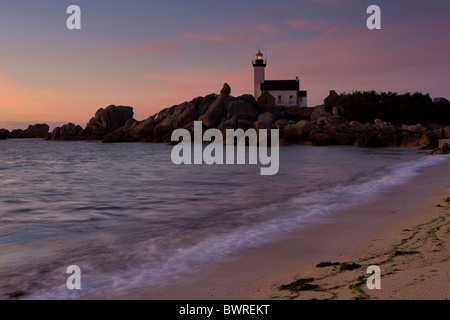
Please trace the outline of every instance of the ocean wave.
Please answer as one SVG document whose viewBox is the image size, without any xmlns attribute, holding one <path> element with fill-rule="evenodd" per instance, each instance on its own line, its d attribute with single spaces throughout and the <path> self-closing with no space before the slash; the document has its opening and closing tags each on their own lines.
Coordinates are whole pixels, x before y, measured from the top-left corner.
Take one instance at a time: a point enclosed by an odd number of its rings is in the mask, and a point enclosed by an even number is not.
<svg viewBox="0 0 450 320">
<path fill-rule="evenodd" d="M 292 197 L 287 201 L 277 202 L 275 198 L 273 203 L 261 207 L 235 211 L 226 213 L 237 216 L 241 219 L 247 219 L 248 223 L 242 224 L 233 229 L 215 229 L 208 235 L 202 238 L 200 242 L 196 242 L 196 234 L 184 235 L 183 241 L 178 241 L 186 244 L 172 249 L 168 255 L 160 243 L 166 241 L 162 238 L 156 238 L 143 241 L 133 247 L 135 256 L 144 255 L 149 252 L 158 257 L 150 262 L 131 264 L 129 268 L 99 272 L 88 262 L 84 262 L 84 273 L 83 283 L 89 283 L 81 292 L 69 292 L 64 285 L 53 288 L 50 293 L 49 288 L 35 291 L 25 298 L 38 299 L 68 299 L 118 297 L 125 296 L 131 292 L 162 287 L 178 279 L 182 279 L 200 272 L 209 264 L 222 261 L 242 251 L 278 241 L 288 234 L 294 232 L 300 232 L 312 225 L 326 221 L 326 218 L 337 212 L 364 204 L 380 194 L 407 183 L 420 174 L 422 169 L 438 164 L 450 158 L 449 157 L 421 157 L 414 160 L 389 166 L 378 172 L 369 172 L 352 181 L 333 185 L 330 189 L 311 190 Z M 120 247 L 116 250 L 125 250 Z"/>
</svg>

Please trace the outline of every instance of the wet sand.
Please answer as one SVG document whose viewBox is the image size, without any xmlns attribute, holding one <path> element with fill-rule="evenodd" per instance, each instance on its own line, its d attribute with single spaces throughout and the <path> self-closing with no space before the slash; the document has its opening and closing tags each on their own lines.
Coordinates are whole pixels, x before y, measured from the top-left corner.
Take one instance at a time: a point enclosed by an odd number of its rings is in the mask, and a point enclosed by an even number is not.
<svg viewBox="0 0 450 320">
<path fill-rule="evenodd" d="M 194 277 L 189 276 L 169 287 L 149 289 L 145 294 L 141 293 L 131 298 L 138 299 L 190 299 L 199 300 L 222 299 L 249 299 L 253 300 L 290 299 L 450 299 L 449 252 L 448 248 L 450 203 L 444 202 L 450 195 L 450 157 L 443 163 L 424 169 L 406 185 L 393 188 L 360 207 L 333 215 L 324 223 L 290 236 L 287 240 L 255 250 L 240 253 L 226 262 L 209 266 L 208 271 Z M 368 290 L 366 280 L 371 274 L 366 273 L 368 265 L 378 265 L 381 270 L 381 289 Z M 326 261 L 361 265 L 353 270 L 345 270 L 345 264 L 319 268 L 315 267 L 318 263 Z M 279 290 L 280 286 L 290 284 L 299 279 L 307 279 L 307 286 L 290 286 L 288 290 Z"/>
</svg>

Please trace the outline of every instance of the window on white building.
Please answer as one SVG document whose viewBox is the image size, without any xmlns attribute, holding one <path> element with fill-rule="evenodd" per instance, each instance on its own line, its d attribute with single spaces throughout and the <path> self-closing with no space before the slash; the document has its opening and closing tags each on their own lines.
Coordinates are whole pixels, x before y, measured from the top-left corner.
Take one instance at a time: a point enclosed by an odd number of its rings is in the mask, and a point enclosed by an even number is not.
<svg viewBox="0 0 450 320">
<path fill-rule="evenodd" d="M 294 102 L 293 96 L 291 94 L 289 101 L 290 104 L 293 104 Z"/>
<path fill-rule="evenodd" d="M 281 104 L 282 102 L 282 97 L 280 94 L 278 97 L 278 104 Z"/>
</svg>

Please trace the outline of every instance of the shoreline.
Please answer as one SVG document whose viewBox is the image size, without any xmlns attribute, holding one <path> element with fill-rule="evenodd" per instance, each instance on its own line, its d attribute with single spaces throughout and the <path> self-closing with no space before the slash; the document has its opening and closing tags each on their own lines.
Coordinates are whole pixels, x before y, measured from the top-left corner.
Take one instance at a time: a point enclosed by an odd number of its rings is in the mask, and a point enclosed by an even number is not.
<svg viewBox="0 0 450 320">
<path fill-rule="evenodd" d="M 450 214 L 450 203 L 446 202 L 450 194 L 450 186 L 438 191 L 438 195 L 423 199 L 421 209 L 428 213 L 404 219 L 382 228 L 372 233 L 353 249 L 348 252 L 315 262 L 297 266 L 297 273 L 291 270 L 265 276 L 252 283 L 250 287 L 239 291 L 237 298 L 248 299 L 302 300 L 359 300 L 363 299 L 386 300 L 445 300 L 450 298 L 449 284 L 450 272 L 448 265 L 450 259 L 449 240 Z M 368 279 L 372 274 L 367 272 L 368 266 L 378 266 L 381 272 L 380 289 L 370 290 L 367 286 Z"/>
<path fill-rule="evenodd" d="M 209 270 L 200 275 L 190 277 L 167 287 L 156 289 L 127 298 L 138 299 L 169 300 L 178 299 L 201 300 L 242 300 L 299 299 L 351 299 L 365 296 L 356 286 L 353 290 L 346 290 L 352 279 L 362 276 L 368 277 L 363 264 L 361 268 L 331 277 L 323 273 L 335 273 L 337 267 L 316 268 L 316 264 L 324 261 L 355 262 L 373 256 L 380 257 L 407 236 L 407 230 L 412 231 L 419 224 L 428 224 L 431 229 L 436 228 L 436 222 L 446 224 L 449 211 L 442 207 L 436 207 L 437 203 L 445 207 L 444 199 L 450 196 L 450 183 L 446 174 L 450 169 L 450 158 L 440 163 L 420 170 L 420 174 L 410 180 L 408 184 L 392 188 L 386 193 L 375 197 L 363 207 L 355 208 L 335 214 L 326 223 L 320 224 L 280 242 L 238 254 L 227 261 L 209 266 Z M 382 266 L 382 289 L 364 293 L 371 298 L 386 299 L 449 299 L 449 294 L 444 290 L 449 277 L 447 268 L 433 268 L 423 276 L 417 268 L 417 259 L 430 263 L 435 249 L 418 254 L 407 254 L 399 258 L 412 260 L 404 263 L 410 263 L 412 272 L 394 265 L 394 271 L 383 272 L 386 265 Z M 311 284 L 318 285 L 322 291 L 314 290 L 297 292 L 288 290 L 278 291 L 279 286 L 288 284 L 300 278 L 315 278 Z M 341 285 L 342 289 L 336 296 L 329 292 L 331 288 Z M 444 259 L 448 259 L 448 251 L 443 242 L 440 254 L 447 255 Z M 433 220 L 446 214 L 446 218 Z M 414 290 L 415 286 L 419 286 L 420 290 Z M 448 236 L 448 232 L 444 231 L 444 236 Z M 327 276 L 321 280 L 315 279 Z"/>
</svg>

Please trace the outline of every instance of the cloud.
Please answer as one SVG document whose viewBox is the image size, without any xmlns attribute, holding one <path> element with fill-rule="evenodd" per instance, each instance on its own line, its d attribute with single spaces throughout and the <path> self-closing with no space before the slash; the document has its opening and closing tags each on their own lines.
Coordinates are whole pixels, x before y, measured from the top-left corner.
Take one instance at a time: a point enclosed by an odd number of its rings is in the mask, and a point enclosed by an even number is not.
<svg viewBox="0 0 450 320">
<path fill-rule="evenodd" d="M 259 24 L 257 28 L 257 30 L 265 34 L 270 35 L 279 35 L 281 34 L 281 30 L 277 27 L 269 24 Z"/>
<path fill-rule="evenodd" d="M 238 23 L 236 23 L 230 28 L 226 32 L 222 30 L 204 32 L 200 31 L 180 32 L 180 37 L 187 40 L 208 43 L 223 43 L 227 44 L 235 43 L 239 44 L 246 43 L 260 39 L 263 37 L 280 35 L 284 32 L 280 28 L 272 24 L 266 23 L 256 23 L 249 21 Z"/>
<path fill-rule="evenodd" d="M 51 85 L 51 89 L 43 88 L 40 84 L 32 85 L 24 85 L 5 74 L 0 74 L 0 120 L 5 121 L 14 121 L 35 123 L 39 122 L 60 121 L 66 122 L 70 121 L 75 122 L 80 119 L 80 115 L 83 111 L 88 115 L 81 118 L 83 123 L 92 113 L 91 106 L 98 104 L 98 98 L 91 92 L 85 91 L 81 94 L 72 88 L 68 89 L 62 88 L 58 85 L 64 81 Z"/>
<path fill-rule="evenodd" d="M 324 5 L 336 7 L 337 6 L 348 6 L 353 4 L 359 1 L 360 0 L 307 0 L 312 3 L 316 3 Z"/>
<path fill-rule="evenodd" d="M 108 56 L 121 55 L 136 55 L 154 52 L 164 53 L 169 54 L 173 54 L 177 52 L 176 46 L 172 43 L 159 41 L 160 42 L 147 42 L 137 46 L 125 48 L 120 48 L 104 50 L 98 51 L 102 55 Z"/>
<path fill-rule="evenodd" d="M 285 21 L 285 25 L 286 24 L 290 27 L 295 30 L 310 31 L 321 31 L 328 30 L 330 27 L 329 23 L 325 20 L 321 18 L 309 17 L 305 17 L 303 18 L 299 18 L 289 19 Z"/>
<path fill-rule="evenodd" d="M 135 108 L 137 119 L 157 112 L 164 108 L 187 101 L 189 101 L 198 96 L 204 96 L 213 93 L 219 93 L 224 83 L 228 82 L 232 90 L 232 95 L 236 96 L 253 92 L 253 73 L 251 65 L 248 63 L 248 68 L 243 71 L 241 66 L 232 67 L 228 66 L 199 66 L 191 67 L 187 65 L 185 69 L 173 70 L 168 70 L 164 72 L 148 74 L 143 81 L 138 84 L 139 90 L 145 91 L 151 99 L 144 103 L 136 103 L 132 104 Z"/>
<path fill-rule="evenodd" d="M 195 41 L 203 42 L 224 43 L 239 43 L 247 41 L 248 37 L 246 35 L 242 34 L 237 35 L 229 33 L 215 33 L 195 32 L 187 32 L 180 35 L 185 39 Z"/>
<path fill-rule="evenodd" d="M 335 32 L 340 28 L 336 26 L 330 29 L 324 33 L 323 32 L 322 36 L 326 36 L 331 34 Z"/>
<path fill-rule="evenodd" d="M 356 90 L 368 90 L 410 92 L 418 91 L 429 92 L 433 96 L 447 96 L 450 66 L 447 62 L 450 45 L 446 24 L 439 20 L 427 16 L 420 19 L 402 20 L 402 22 L 385 28 L 378 32 L 373 32 L 363 28 L 356 29 L 348 24 L 328 25 L 315 35 L 302 39 L 281 39 L 274 43 L 270 43 L 271 48 L 284 48 L 278 52 L 276 58 L 271 53 L 272 59 L 266 71 L 269 78 L 278 79 L 299 76 L 302 88 L 308 91 L 308 99 L 312 105 L 321 103 L 330 89 L 349 92 Z M 319 29 L 321 25 L 318 21 L 304 21 L 297 19 L 290 24 L 299 28 Z M 427 24 L 417 23 L 417 21 L 431 21 Z"/>
<path fill-rule="evenodd" d="M 44 91 L 34 90 L 21 86 L 5 75 L 0 75 L 0 117 L 4 119 L 10 118 L 14 118 L 18 116 L 29 118 L 30 117 L 42 117 L 48 114 L 49 107 L 45 100 L 54 94 L 50 91 Z"/>
</svg>

